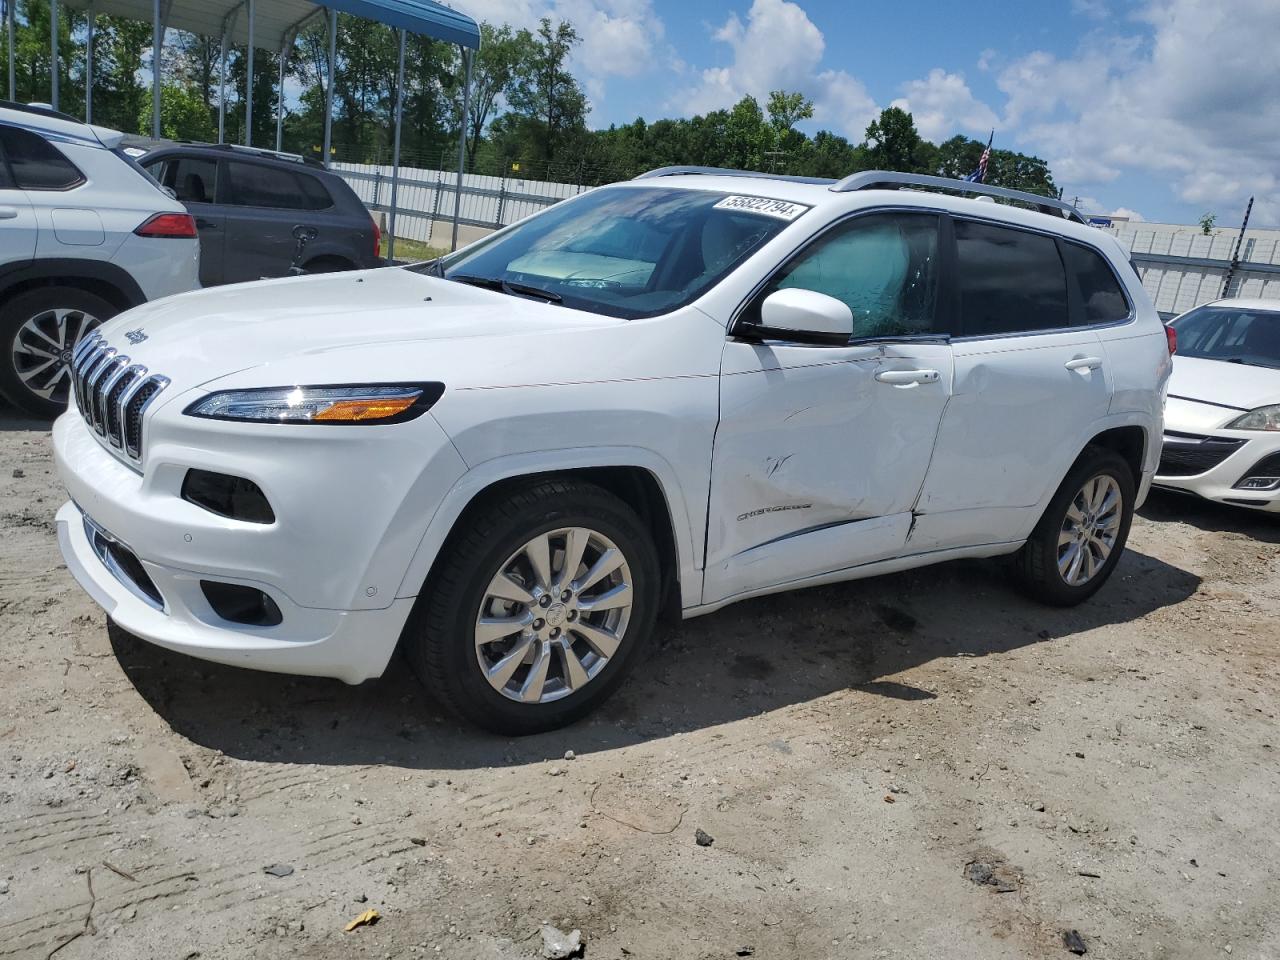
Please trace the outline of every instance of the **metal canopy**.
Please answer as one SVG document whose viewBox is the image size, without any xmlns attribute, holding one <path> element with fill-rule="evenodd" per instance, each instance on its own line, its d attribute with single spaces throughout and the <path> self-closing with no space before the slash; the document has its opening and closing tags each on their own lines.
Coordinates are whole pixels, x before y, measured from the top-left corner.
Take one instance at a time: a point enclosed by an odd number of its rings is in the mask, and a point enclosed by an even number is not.
<svg viewBox="0 0 1280 960">
<path fill-rule="evenodd" d="M 301 26 L 327 8 L 474 49 L 480 46 L 479 28 L 474 20 L 433 0 L 331 0 L 323 4 L 309 0 L 262 0 L 255 5 L 252 34 L 255 45 L 261 49 L 278 50 L 288 45 Z M 230 28 L 227 37 L 229 45 L 238 46 L 247 45 L 250 35 L 246 0 L 160 0 L 163 26 L 208 36 L 221 37 L 225 26 Z M 136 20 L 152 21 L 155 0 L 61 0 L 62 6 Z"/>
</svg>

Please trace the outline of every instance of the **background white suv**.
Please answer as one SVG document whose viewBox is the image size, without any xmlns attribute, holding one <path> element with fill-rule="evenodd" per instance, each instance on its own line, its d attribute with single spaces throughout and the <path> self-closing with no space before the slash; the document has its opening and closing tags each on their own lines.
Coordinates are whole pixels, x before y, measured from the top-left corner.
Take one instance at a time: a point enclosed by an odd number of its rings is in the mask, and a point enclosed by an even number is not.
<svg viewBox="0 0 1280 960">
<path fill-rule="evenodd" d="M 67 363 L 73 350 L 90 330 L 117 313 L 146 301 L 197 288 L 199 250 L 194 221 L 184 208 L 119 149 L 122 133 L 84 124 L 51 110 L 0 101 L 0 395 L 29 413 L 52 417 L 66 408 L 70 387 Z"/>
<path fill-rule="evenodd" d="M 1012 556 L 1022 586 L 1048 603 L 1075 604 L 1099 589 L 1116 565 L 1158 459 L 1171 342 L 1120 246 L 1054 201 L 951 181 L 867 172 L 837 183 L 676 169 L 581 194 L 441 260 L 413 267 L 251 283 L 144 306 L 104 326 L 75 355 L 76 404 L 54 426 L 56 462 L 72 497 L 56 517 L 67 568 L 126 630 L 163 646 L 225 663 L 359 681 L 382 674 L 398 645 L 433 694 L 461 714 L 492 729 L 520 734 L 569 722 L 600 703 L 639 659 L 661 608 L 696 617 L 747 597 L 966 557 Z M 899 186 L 989 191 L 1040 207 L 1027 210 Z"/>
</svg>

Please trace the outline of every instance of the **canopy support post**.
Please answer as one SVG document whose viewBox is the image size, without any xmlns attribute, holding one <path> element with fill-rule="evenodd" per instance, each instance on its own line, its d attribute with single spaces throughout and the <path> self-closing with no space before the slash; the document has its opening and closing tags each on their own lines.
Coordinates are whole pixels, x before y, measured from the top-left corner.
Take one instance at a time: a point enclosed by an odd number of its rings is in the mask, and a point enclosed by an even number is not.
<svg viewBox="0 0 1280 960">
<path fill-rule="evenodd" d="M 279 59 L 276 128 L 275 147 L 276 152 L 280 152 L 282 148 L 282 129 L 284 109 L 284 90 L 285 74 L 286 46 L 283 41 L 279 53 Z"/>
<path fill-rule="evenodd" d="M 94 61 L 94 51 L 96 20 L 96 15 L 93 2 L 90 0 L 86 8 L 87 20 L 86 63 L 85 72 L 85 122 L 89 124 L 93 122 L 92 99 L 93 95 Z"/>
<path fill-rule="evenodd" d="M 255 0 L 247 0 L 247 6 L 248 22 L 247 26 L 248 40 L 245 109 L 245 125 L 244 142 L 245 146 L 252 146 L 252 119 L 254 75 L 255 41 L 254 37 L 255 15 Z"/>
<path fill-rule="evenodd" d="M 57 0 L 50 0 L 50 11 L 51 33 L 50 41 L 51 59 L 51 103 L 54 110 L 59 110 L 59 12 Z"/>
<path fill-rule="evenodd" d="M 336 41 L 338 17 L 338 11 L 331 7 L 328 12 L 328 65 L 325 96 L 325 114 L 323 140 L 323 150 L 322 163 L 327 170 L 330 166 L 332 110 L 336 62 Z"/>
<path fill-rule="evenodd" d="M 157 140 L 161 137 L 162 98 L 161 77 L 161 69 L 162 49 L 164 30 L 161 20 L 161 0 L 153 0 L 153 52 L 152 75 L 152 108 L 153 112 L 152 137 Z"/>
<path fill-rule="evenodd" d="M 8 69 L 8 100 L 17 102 L 16 77 L 16 67 L 14 58 L 16 21 L 15 14 L 16 0 L 6 0 L 5 5 L 6 9 Z"/>
<path fill-rule="evenodd" d="M 393 147 L 393 169 L 392 176 L 387 260 L 391 262 L 394 258 L 398 193 L 398 184 L 400 164 L 401 130 L 404 93 L 405 53 L 406 31 L 401 27 L 398 32 L 399 36 L 394 138 Z"/>
<path fill-rule="evenodd" d="M 220 46 L 219 87 L 218 134 L 218 144 L 225 143 L 226 91 L 227 52 L 228 44 L 229 24 L 224 20 Z"/>
<path fill-rule="evenodd" d="M 465 79 L 459 142 L 458 177 L 457 179 L 452 229 L 451 250 L 456 250 L 458 245 L 460 210 L 466 155 L 466 146 L 470 91 L 473 58 L 471 49 L 462 48 L 462 54 L 465 65 Z"/>
</svg>

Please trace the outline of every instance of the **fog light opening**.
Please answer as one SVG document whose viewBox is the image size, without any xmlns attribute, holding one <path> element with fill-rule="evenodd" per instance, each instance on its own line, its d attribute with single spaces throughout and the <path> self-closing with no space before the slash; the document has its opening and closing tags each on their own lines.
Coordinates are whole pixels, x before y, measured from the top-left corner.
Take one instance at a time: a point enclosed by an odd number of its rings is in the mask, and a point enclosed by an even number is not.
<svg viewBox="0 0 1280 960">
<path fill-rule="evenodd" d="M 271 597 L 259 589 L 243 585 L 207 580 L 200 580 L 201 587 L 205 597 L 216 614 L 224 620 L 245 625 L 266 627 L 280 624 L 283 619 L 280 609 Z"/>
<path fill-rule="evenodd" d="M 271 506 L 262 490 L 252 481 L 245 478 L 197 469 L 189 469 L 182 483 L 181 495 L 184 500 L 221 516 L 247 522 L 266 524 L 274 523 L 276 518 Z"/>
</svg>

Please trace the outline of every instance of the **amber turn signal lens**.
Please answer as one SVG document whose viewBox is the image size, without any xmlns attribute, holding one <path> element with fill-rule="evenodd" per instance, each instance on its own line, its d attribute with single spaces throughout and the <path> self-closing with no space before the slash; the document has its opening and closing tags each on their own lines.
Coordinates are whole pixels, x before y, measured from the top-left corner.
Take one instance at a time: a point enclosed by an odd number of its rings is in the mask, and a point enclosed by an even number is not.
<svg viewBox="0 0 1280 960">
<path fill-rule="evenodd" d="M 313 415 L 312 421 L 339 421 L 354 422 L 387 419 L 402 413 L 412 406 L 417 400 L 417 395 L 405 397 L 343 400 L 334 402 L 330 407 Z"/>
</svg>

